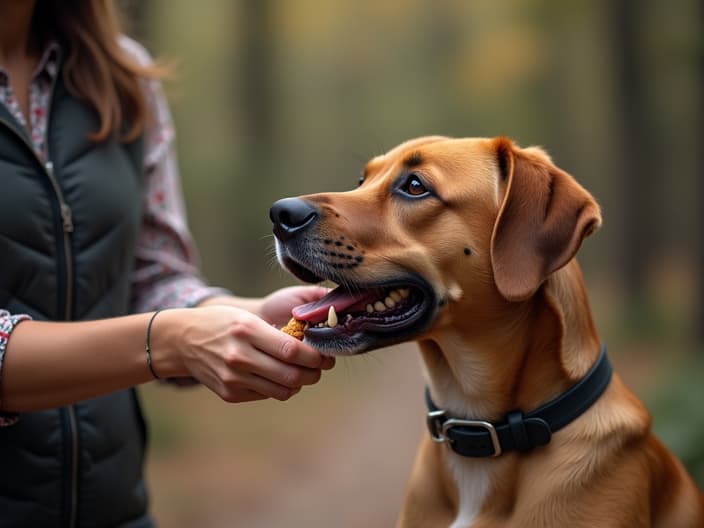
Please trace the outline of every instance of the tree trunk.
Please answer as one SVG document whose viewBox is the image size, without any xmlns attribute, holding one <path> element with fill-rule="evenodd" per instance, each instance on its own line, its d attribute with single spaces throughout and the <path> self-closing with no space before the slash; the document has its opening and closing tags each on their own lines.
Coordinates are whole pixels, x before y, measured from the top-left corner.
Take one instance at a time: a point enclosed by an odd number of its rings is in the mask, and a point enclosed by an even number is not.
<svg viewBox="0 0 704 528">
<path fill-rule="evenodd" d="M 271 0 L 245 0 L 240 4 L 244 30 L 240 40 L 241 50 L 240 90 L 242 94 L 241 113 L 244 119 L 243 127 L 247 132 L 246 142 L 250 148 L 249 152 L 256 156 L 265 155 L 274 138 L 274 125 L 272 108 L 273 96 L 273 82 L 272 7 Z"/>
<path fill-rule="evenodd" d="M 621 200 L 619 205 L 622 229 L 622 267 L 621 272 L 629 312 L 635 315 L 643 309 L 646 298 L 646 273 L 656 242 L 653 238 L 657 231 L 652 229 L 651 222 L 652 211 L 656 210 L 652 201 L 654 187 L 651 166 L 647 116 L 648 108 L 644 87 L 646 82 L 644 58 L 639 45 L 639 32 L 642 22 L 642 3 L 638 0 L 606 0 L 604 5 L 608 9 L 613 57 L 613 75 L 616 91 L 617 134 L 615 135 L 620 153 Z"/>
<path fill-rule="evenodd" d="M 695 266 L 697 271 L 698 291 L 695 307 L 695 332 L 698 343 L 704 348 L 704 180 L 701 176 L 698 180 L 699 186 L 699 224 L 697 232 L 696 248 L 697 252 Z M 699 37 L 695 67 L 697 72 L 698 115 L 698 130 L 699 142 L 704 138 L 704 0 L 699 0 L 698 23 L 699 29 L 697 33 Z M 695 166 L 701 171 L 704 166 L 704 150 L 700 146 L 694 149 L 698 158 Z"/>
<path fill-rule="evenodd" d="M 269 0 L 243 0 L 238 3 L 240 20 L 240 34 L 233 40 L 237 40 L 236 63 L 238 67 L 235 89 L 239 96 L 234 103 L 237 107 L 234 111 L 239 121 L 235 127 L 241 131 L 237 147 L 238 157 L 235 196 L 240 197 L 237 202 L 237 236 L 229 242 L 234 245 L 232 253 L 237 262 L 237 267 L 248 279 L 246 284 L 240 285 L 242 294 L 255 295 L 257 290 L 248 291 L 248 287 L 257 288 L 267 280 L 266 254 L 261 249 L 261 238 L 252 236 L 252 227 L 263 225 L 262 219 L 267 218 L 267 204 L 271 185 L 274 181 L 277 158 L 277 146 L 275 114 L 276 102 L 274 87 L 275 50 L 273 28 L 273 2 Z"/>
</svg>

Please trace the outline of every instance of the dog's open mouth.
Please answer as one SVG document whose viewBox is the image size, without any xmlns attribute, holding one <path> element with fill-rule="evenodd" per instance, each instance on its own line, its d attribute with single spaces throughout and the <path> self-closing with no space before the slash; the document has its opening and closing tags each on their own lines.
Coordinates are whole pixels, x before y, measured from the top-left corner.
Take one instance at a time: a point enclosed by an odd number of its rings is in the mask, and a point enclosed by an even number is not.
<svg viewBox="0 0 704 528">
<path fill-rule="evenodd" d="M 298 320 L 306 322 L 305 341 L 324 353 L 342 355 L 356 354 L 414 338 L 428 327 L 434 316 L 435 303 L 432 289 L 426 281 L 414 274 L 404 273 L 403 277 L 396 277 L 383 283 L 370 285 L 352 284 L 346 281 L 318 301 L 295 307 L 291 314 Z M 309 270 L 304 271 L 297 263 L 295 273 L 299 278 L 312 282 L 318 282 L 322 279 Z M 329 277 L 332 281 L 343 282 L 337 277 Z M 286 267 L 292 272 L 290 261 Z"/>
</svg>

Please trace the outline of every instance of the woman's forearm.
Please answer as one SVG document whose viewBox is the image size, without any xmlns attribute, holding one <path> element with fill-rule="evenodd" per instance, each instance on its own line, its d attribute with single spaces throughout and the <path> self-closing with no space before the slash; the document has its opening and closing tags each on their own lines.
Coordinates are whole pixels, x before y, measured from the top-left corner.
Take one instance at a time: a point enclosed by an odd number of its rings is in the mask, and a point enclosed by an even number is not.
<svg viewBox="0 0 704 528">
<path fill-rule="evenodd" d="M 247 401 L 269 397 L 285 400 L 300 390 L 301 386 L 317 382 L 323 369 L 332 368 L 332 358 L 324 358 L 309 346 L 285 334 L 245 308 L 256 310 L 257 300 L 251 303 L 233 299 L 198 308 L 169 309 L 158 313 L 153 320 L 150 335 L 150 352 L 154 371 L 161 378 L 191 376 L 201 382 L 226 401 Z M 152 317 L 150 313 L 86 322 L 52 322 L 24 321 L 15 326 L 7 343 L 2 372 L 2 411 L 23 412 L 61 406 L 136 385 L 153 379 L 147 360 L 145 348 L 147 327 Z M 281 314 L 289 313 L 292 302 L 288 304 Z M 281 319 L 275 310 L 271 320 Z"/>
<path fill-rule="evenodd" d="M 146 361 L 145 344 L 146 328 L 152 313 L 94 321 L 62 323 L 33 321 L 21 322 L 14 330 L 8 342 L 4 363 L 2 379 L 2 408 L 7 411 L 20 412 L 60 406 L 146 382 L 153 378 Z M 154 368 L 161 368 L 164 376 L 186 375 L 173 362 L 169 362 L 163 350 L 153 350 Z M 164 313 L 160 313 L 154 321 L 155 330 Z"/>
</svg>

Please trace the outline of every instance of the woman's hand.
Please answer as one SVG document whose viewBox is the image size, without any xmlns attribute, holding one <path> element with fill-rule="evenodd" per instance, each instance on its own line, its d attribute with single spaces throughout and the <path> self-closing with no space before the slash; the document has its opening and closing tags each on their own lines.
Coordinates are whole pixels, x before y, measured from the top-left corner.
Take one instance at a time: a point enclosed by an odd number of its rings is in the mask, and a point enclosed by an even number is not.
<svg viewBox="0 0 704 528">
<path fill-rule="evenodd" d="M 316 301 L 328 293 L 329 289 L 318 286 L 293 286 L 280 289 L 263 298 L 259 307 L 259 315 L 267 321 L 279 327 L 285 325 L 290 319 L 292 315 L 291 312 L 294 307 L 306 303 Z"/>
<path fill-rule="evenodd" d="M 216 305 L 199 308 L 166 310 L 158 315 L 153 323 L 151 348 L 155 371 L 162 377 L 181 376 L 192 376 L 208 387 L 225 401 L 238 402 L 257 400 L 271 397 L 283 401 L 297 393 L 303 386 L 316 383 L 321 378 L 321 370 L 332 368 L 335 359 L 323 356 L 313 348 L 278 330 L 259 317 L 243 309 L 230 306 Z M 266 307 L 271 321 L 277 321 L 288 310 L 289 316 L 291 307 L 320 297 L 321 288 L 292 287 L 275 292 L 263 301 L 262 308 Z"/>
</svg>

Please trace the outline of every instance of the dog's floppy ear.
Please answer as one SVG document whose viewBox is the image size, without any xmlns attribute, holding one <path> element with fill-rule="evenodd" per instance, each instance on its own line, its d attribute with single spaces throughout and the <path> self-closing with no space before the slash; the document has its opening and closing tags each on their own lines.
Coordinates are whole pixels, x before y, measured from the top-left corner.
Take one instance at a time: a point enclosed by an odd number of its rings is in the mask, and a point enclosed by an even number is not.
<svg viewBox="0 0 704 528">
<path fill-rule="evenodd" d="M 602 223 L 599 208 L 592 196 L 568 174 L 556 167 L 545 153 L 537 148 L 519 149 L 507 138 L 499 138 L 494 141 L 502 181 L 500 186 L 503 190 L 503 200 L 494 226 L 491 243 L 491 258 L 496 286 L 503 297 L 510 301 L 524 300 L 533 295 L 547 277 L 570 261 L 578 250 L 584 238 L 593 232 Z"/>
</svg>

